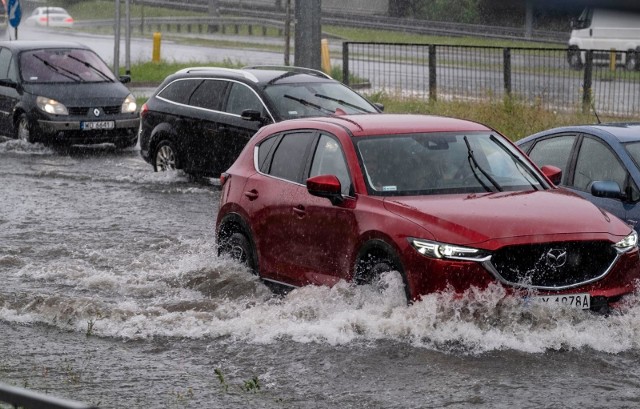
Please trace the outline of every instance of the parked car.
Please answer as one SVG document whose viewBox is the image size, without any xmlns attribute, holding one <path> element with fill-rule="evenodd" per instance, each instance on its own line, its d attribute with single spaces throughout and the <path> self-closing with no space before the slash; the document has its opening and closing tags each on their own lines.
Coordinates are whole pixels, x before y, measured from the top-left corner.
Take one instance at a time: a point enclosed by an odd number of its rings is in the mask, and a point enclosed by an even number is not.
<svg viewBox="0 0 640 409">
<path fill-rule="evenodd" d="M 358 283 L 370 283 L 383 272 L 395 270 L 402 275 L 408 300 L 418 300 L 422 295 L 451 289 L 461 293 L 473 287 L 483 289 L 493 284 L 502 285 L 510 295 L 534 298 L 540 302 L 566 302 L 583 309 L 605 310 L 633 291 L 635 280 L 640 278 L 640 264 L 636 232 L 619 219 L 573 193 L 555 187 L 550 180 L 561 172 L 557 167 L 542 167 L 542 172 L 506 138 L 490 128 L 470 121 L 442 117 L 386 114 L 341 116 L 287 121 L 262 128 L 251 140 L 232 167 L 221 175 L 222 193 L 215 229 L 220 252 L 245 263 L 266 282 L 293 287 L 309 284 L 332 285 L 342 279 Z"/>
<path fill-rule="evenodd" d="M 142 157 L 153 166 L 155 171 L 182 169 L 188 173 L 210 176 L 217 176 L 231 165 L 247 142 L 258 129 L 266 124 L 294 118 L 345 113 L 378 113 L 382 108 L 371 103 L 351 89 L 319 71 L 294 67 L 264 67 L 235 69 L 197 67 L 181 70 L 165 79 L 141 109 L 140 145 Z"/>
<path fill-rule="evenodd" d="M 33 11 L 26 19 L 24 23 L 28 26 L 49 27 L 55 27 L 72 28 L 74 23 L 73 19 L 65 9 L 60 7 L 36 7 Z"/>
<path fill-rule="evenodd" d="M 517 145 L 527 153 L 534 162 L 541 165 L 552 165 L 562 169 L 562 177 L 559 184 L 583 197 L 625 221 L 637 230 L 640 217 L 640 171 L 638 167 L 640 163 L 640 123 L 613 123 L 605 124 L 560 127 L 540 132 L 518 141 Z"/>
<path fill-rule="evenodd" d="M 121 147 L 136 145 L 139 120 L 135 98 L 123 84 L 131 79 L 127 76 L 116 78 L 102 59 L 91 49 L 81 44 L 68 42 L 20 41 L 0 42 L 0 132 L 29 142 L 56 143 L 70 144 L 75 143 L 89 144 L 109 142 Z"/>
</svg>

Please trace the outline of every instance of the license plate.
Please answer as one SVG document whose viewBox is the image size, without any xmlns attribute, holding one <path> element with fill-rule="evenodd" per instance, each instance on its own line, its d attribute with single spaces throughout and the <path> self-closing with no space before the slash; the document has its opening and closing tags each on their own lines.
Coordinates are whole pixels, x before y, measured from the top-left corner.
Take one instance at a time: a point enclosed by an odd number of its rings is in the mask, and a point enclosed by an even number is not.
<svg viewBox="0 0 640 409">
<path fill-rule="evenodd" d="M 115 125 L 115 121 L 92 121 L 90 122 L 81 122 L 81 129 L 84 130 L 97 130 L 110 129 L 114 129 Z"/>
<path fill-rule="evenodd" d="M 550 296 L 536 296 L 530 298 L 535 302 L 545 304 L 552 304 L 557 303 L 568 306 L 580 309 L 590 309 L 590 295 L 587 293 L 579 293 L 577 294 L 549 295 Z"/>
</svg>

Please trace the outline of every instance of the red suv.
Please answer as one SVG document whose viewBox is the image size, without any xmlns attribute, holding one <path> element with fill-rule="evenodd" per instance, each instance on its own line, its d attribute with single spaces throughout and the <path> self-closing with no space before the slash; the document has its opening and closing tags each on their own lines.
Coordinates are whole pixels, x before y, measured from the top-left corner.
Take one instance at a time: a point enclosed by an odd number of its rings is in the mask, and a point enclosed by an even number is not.
<svg viewBox="0 0 640 409">
<path fill-rule="evenodd" d="M 551 181 L 560 178 L 560 169 L 546 166 L 541 171 L 509 140 L 488 127 L 469 121 L 441 117 L 410 115 L 355 115 L 285 121 L 259 130 L 230 169 L 221 176 L 222 192 L 216 228 L 219 251 L 245 263 L 266 282 L 293 287 L 309 284 L 332 285 L 341 280 L 368 284 L 385 272 L 398 271 L 404 280 L 407 299 L 414 300 L 425 294 L 448 290 L 460 292 L 476 287 L 481 289 L 498 282 L 508 293 L 544 302 L 568 303 L 580 308 L 604 311 L 634 290 L 634 281 L 640 277 L 640 264 L 636 233 L 627 224 L 576 195 L 555 187 Z"/>
</svg>

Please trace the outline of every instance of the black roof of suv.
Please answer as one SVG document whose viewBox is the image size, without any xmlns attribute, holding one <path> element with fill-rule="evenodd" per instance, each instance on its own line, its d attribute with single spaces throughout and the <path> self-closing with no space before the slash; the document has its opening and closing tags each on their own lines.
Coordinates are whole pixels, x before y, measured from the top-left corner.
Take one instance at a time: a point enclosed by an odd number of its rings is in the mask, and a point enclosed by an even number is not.
<svg viewBox="0 0 640 409">
<path fill-rule="evenodd" d="M 167 77 L 142 108 L 139 138 L 142 157 L 153 166 L 155 170 L 182 169 L 189 173 L 211 176 L 217 176 L 231 165 L 249 139 L 258 129 L 266 124 L 290 119 L 306 117 L 381 112 L 381 106 L 372 103 L 348 87 L 319 71 L 296 67 L 255 66 L 238 69 L 231 69 L 211 67 L 194 67 L 181 70 Z"/>
</svg>

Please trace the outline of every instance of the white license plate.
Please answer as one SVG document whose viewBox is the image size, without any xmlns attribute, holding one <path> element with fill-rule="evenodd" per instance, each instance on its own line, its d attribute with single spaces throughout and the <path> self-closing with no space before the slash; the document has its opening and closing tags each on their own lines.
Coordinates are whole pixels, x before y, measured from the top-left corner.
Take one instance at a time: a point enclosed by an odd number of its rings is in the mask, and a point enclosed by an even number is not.
<svg viewBox="0 0 640 409">
<path fill-rule="evenodd" d="M 97 130 L 110 129 L 114 129 L 115 125 L 115 121 L 92 121 L 90 122 L 81 122 L 81 129 L 84 130 Z"/>
<path fill-rule="evenodd" d="M 546 304 L 552 304 L 557 303 L 576 308 L 581 309 L 590 309 L 590 295 L 587 293 L 579 293 L 575 294 L 552 295 L 546 296 L 540 296 L 530 297 L 535 302 Z"/>
</svg>

